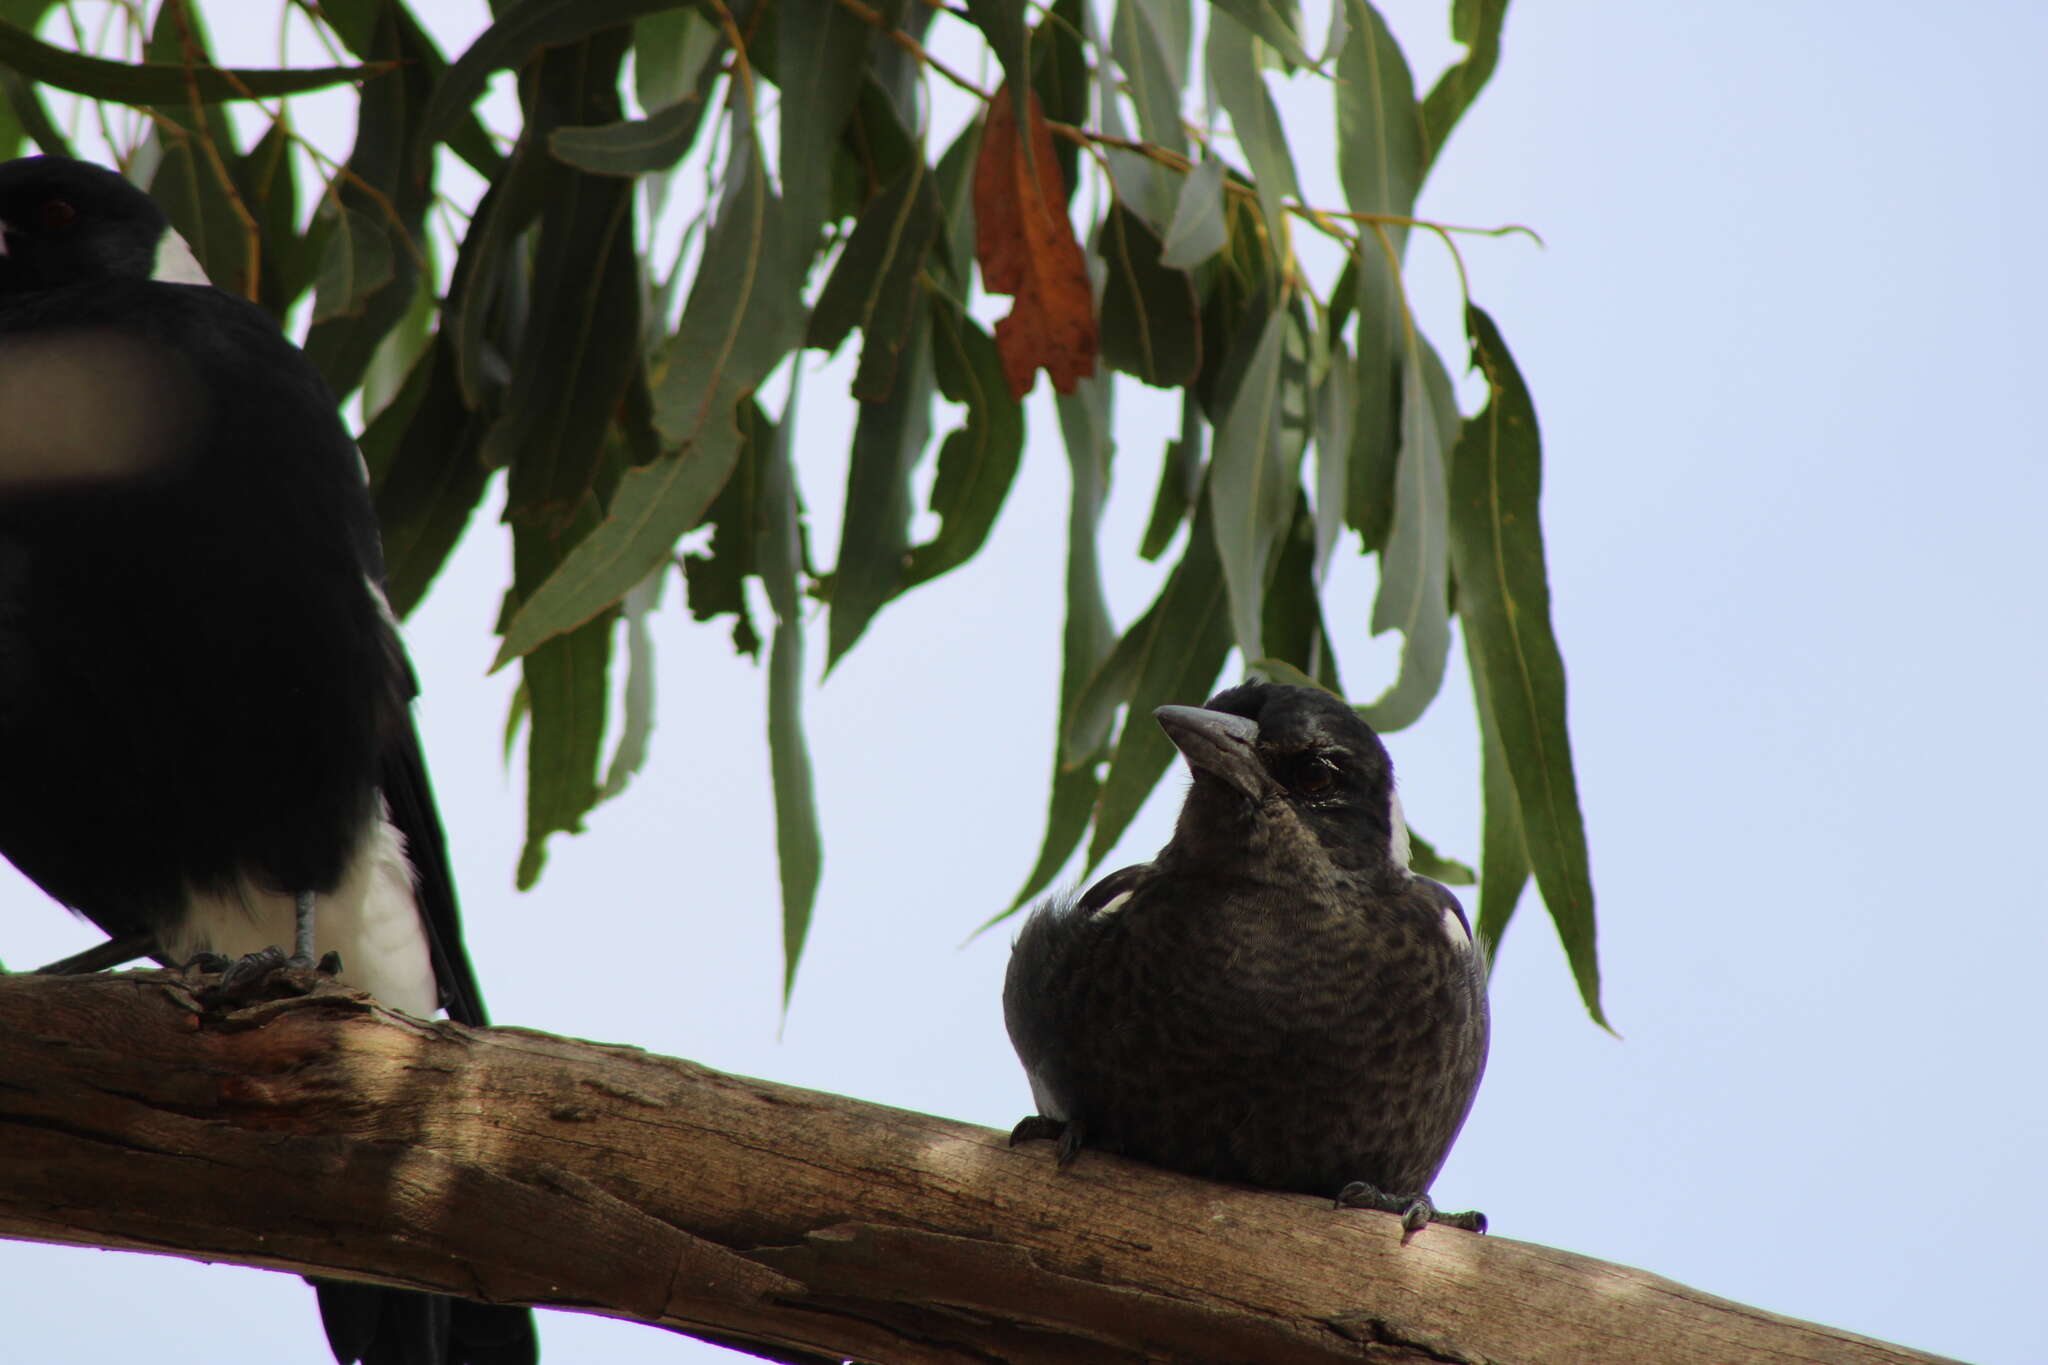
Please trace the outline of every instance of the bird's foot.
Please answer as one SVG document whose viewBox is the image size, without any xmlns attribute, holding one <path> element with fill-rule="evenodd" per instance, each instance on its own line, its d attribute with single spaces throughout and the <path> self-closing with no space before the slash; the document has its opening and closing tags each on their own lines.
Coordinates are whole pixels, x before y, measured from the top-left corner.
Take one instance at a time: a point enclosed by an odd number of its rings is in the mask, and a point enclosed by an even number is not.
<svg viewBox="0 0 2048 1365">
<path fill-rule="evenodd" d="M 1402 1220 L 1404 1245 L 1426 1225 L 1433 1223 L 1482 1234 L 1487 1231 L 1487 1218 L 1479 1211 L 1447 1212 L 1437 1210 L 1426 1194 L 1403 1195 L 1387 1193 L 1366 1181 L 1353 1181 L 1337 1194 L 1334 1207 L 1340 1209 L 1348 1207 L 1372 1209 L 1397 1214 Z"/>
<path fill-rule="evenodd" d="M 1052 1140 L 1057 1143 L 1056 1154 L 1057 1165 L 1063 1169 L 1075 1160 L 1084 1144 L 1085 1128 L 1079 1121 L 1057 1119 L 1041 1115 L 1031 1115 L 1014 1126 L 1008 1144 L 1013 1147 L 1022 1142 L 1032 1140 Z"/>
<path fill-rule="evenodd" d="M 330 950 L 315 963 L 308 955 L 288 954 L 280 947 L 272 946 L 232 959 L 213 953 L 197 953 L 187 964 L 187 969 L 209 974 L 217 972 L 221 978 L 214 992 L 218 998 L 243 1004 L 256 999 L 279 980 L 279 973 L 310 970 L 331 978 L 339 975 L 342 965 L 340 955 Z M 293 983 L 289 993 L 304 994 L 307 988 L 301 983 Z"/>
</svg>

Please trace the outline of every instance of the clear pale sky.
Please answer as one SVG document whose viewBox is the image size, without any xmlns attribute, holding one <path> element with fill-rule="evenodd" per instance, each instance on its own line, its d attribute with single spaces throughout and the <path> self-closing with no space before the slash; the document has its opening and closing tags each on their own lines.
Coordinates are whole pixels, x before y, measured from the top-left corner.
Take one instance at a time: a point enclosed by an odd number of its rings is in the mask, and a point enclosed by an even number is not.
<svg viewBox="0 0 2048 1365">
<path fill-rule="evenodd" d="M 1546 448 L 1545 527 L 1596 886 L 1611 1038 L 1586 1020 L 1540 907 L 1526 901 L 1493 974 L 1494 1054 L 1478 1103 L 1436 1191 L 1447 1205 L 1485 1208 L 1497 1233 L 1645 1268 L 1726 1297 L 1988 1365 L 2048 1360 L 2038 1229 L 2048 1220 L 2041 1032 L 2043 683 L 2042 532 L 2048 477 L 2041 426 L 2041 152 L 2048 11 L 2034 4 L 1540 4 L 1519 0 L 1496 77 L 1447 147 L 1420 211 L 1454 223 L 1529 222 L 1548 242 L 1467 242 L 1474 297 L 1496 317 L 1535 394 Z M 890 607 L 809 704 L 827 857 L 810 951 L 779 1040 L 780 947 L 760 672 L 732 658 L 723 627 L 693 627 L 674 584 L 659 622 L 662 709 L 651 770 L 578 839 L 559 839 L 539 889 L 514 893 L 521 793 L 499 758 L 509 676 L 485 677 L 508 546 L 483 518 L 409 628 L 426 693 L 419 715 L 462 881 L 471 949 L 498 1020 L 692 1058 L 717 1067 L 1006 1128 L 1030 1106 L 999 1017 L 1007 931 L 961 941 L 1016 890 L 1036 851 L 1055 702 L 1065 467 L 1041 384 L 1023 473 L 989 549 L 969 567 Z M 18 1361 L 328 1361 L 309 1293 L 295 1278 L 161 1258 L 0 1243 L 0 1332 Z M 1389 739 L 1411 819 L 1449 853 L 1477 852 L 1476 733 L 1461 669 L 1424 722 Z M 1160 409 L 1132 400 L 1121 410 L 1118 485 L 1103 543 L 1120 623 L 1150 600 L 1159 571 L 1134 559 L 1160 453 Z M 807 356 L 802 471 L 821 552 L 836 536 L 847 370 Z M 725 1353 L 637 1325 L 550 1313 L 541 1327 L 549 1361 L 679 1362 Z M 0 957 L 20 967 L 84 946 L 89 933 L 0 868 Z M 1372 571 L 1347 561 L 1332 591 L 1347 682 L 1367 699 L 1391 676 L 1392 648 L 1366 639 Z M 1416 239 L 1414 283 L 1441 352 L 1461 369 L 1454 296 L 1440 251 Z M 1443 4 L 1392 3 L 1386 13 L 1425 83 L 1448 54 Z M 1183 781 L 1176 775 L 1133 828 L 1112 865 L 1148 857 L 1164 839 Z M 1339 203 L 1323 132 L 1296 141 L 1310 196 Z M 434 4 L 444 43 L 460 48 L 482 7 Z M 1291 111 L 1327 119 L 1327 97 L 1308 80 Z"/>
</svg>

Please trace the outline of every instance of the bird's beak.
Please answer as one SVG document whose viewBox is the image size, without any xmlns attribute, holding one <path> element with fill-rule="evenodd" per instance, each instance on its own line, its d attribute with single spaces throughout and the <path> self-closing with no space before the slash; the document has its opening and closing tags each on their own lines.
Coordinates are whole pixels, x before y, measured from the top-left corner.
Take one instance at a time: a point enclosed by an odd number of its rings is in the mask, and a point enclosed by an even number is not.
<svg viewBox="0 0 2048 1365">
<path fill-rule="evenodd" d="M 1270 783 L 1256 750 L 1259 730 L 1257 723 L 1247 718 L 1223 712 L 1194 707 L 1171 705 L 1157 707 L 1154 717 L 1196 774 L 1212 776 L 1255 802 L 1263 797 Z"/>
</svg>

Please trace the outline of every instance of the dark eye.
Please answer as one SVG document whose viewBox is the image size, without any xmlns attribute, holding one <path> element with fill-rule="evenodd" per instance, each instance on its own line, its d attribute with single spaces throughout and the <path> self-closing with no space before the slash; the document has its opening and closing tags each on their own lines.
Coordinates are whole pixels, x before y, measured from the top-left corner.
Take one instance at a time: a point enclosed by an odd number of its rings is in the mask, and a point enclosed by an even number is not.
<svg viewBox="0 0 2048 1365">
<path fill-rule="evenodd" d="M 1298 794 L 1316 796 L 1327 794 L 1336 786 L 1337 776 L 1335 768 L 1327 759 L 1313 755 L 1299 755 L 1276 765 L 1276 774 L 1287 787 Z"/>
<path fill-rule="evenodd" d="M 76 218 L 76 209 L 67 201 L 54 199 L 43 202 L 39 210 L 41 225 L 45 231 L 60 231 L 70 227 Z"/>
</svg>

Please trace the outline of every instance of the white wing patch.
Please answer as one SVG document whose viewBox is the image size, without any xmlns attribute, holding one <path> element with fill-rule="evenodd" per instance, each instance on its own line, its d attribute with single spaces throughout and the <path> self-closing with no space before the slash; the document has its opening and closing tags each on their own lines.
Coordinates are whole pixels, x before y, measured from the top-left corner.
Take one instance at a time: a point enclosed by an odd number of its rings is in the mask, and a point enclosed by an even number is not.
<svg viewBox="0 0 2048 1365">
<path fill-rule="evenodd" d="M 1410 833 L 1405 818 L 1405 813 L 1397 791 L 1390 791 L 1391 854 L 1394 865 L 1404 870 L 1409 868 L 1412 853 Z"/>
<path fill-rule="evenodd" d="M 387 1006 L 422 1017 L 432 1017 L 439 1008 L 439 992 L 414 892 L 413 873 L 401 836 L 380 804 L 380 812 L 365 828 L 341 886 L 315 903 L 316 955 L 336 950 L 342 956 L 341 982 L 369 991 Z M 164 935 L 164 948 L 175 962 L 202 950 L 236 957 L 274 945 L 289 948 L 294 934 L 294 896 L 262 888 L 246 875 L 226 895 L 188 891 L 185 916 L 180 924 Z"/>
<path fill-rule="evenodd" d="M 1131 897 L 1134 892 L 1127 890 L 1114 897 L 1091 913 L 1090 918 L 1095 919 L 1105 918 L 1119 911 Z"/>
<path fill-rule="evenodd" d="M 159 282 L 193 285 L 208 285 L 212 283 L 197 260 L 189 245 L 175 229 L 166 227 L 154 260 L 151 278 Z"/>
<path fill-rule="evenodd" d="M 1458 910 L 1450 906 L 1445 906 L 1441 913 L 1442 927 L 1446 937 L 1458 950 L 1470 952 L 1472 946 L 1472 939 Z"/>
</svg>

